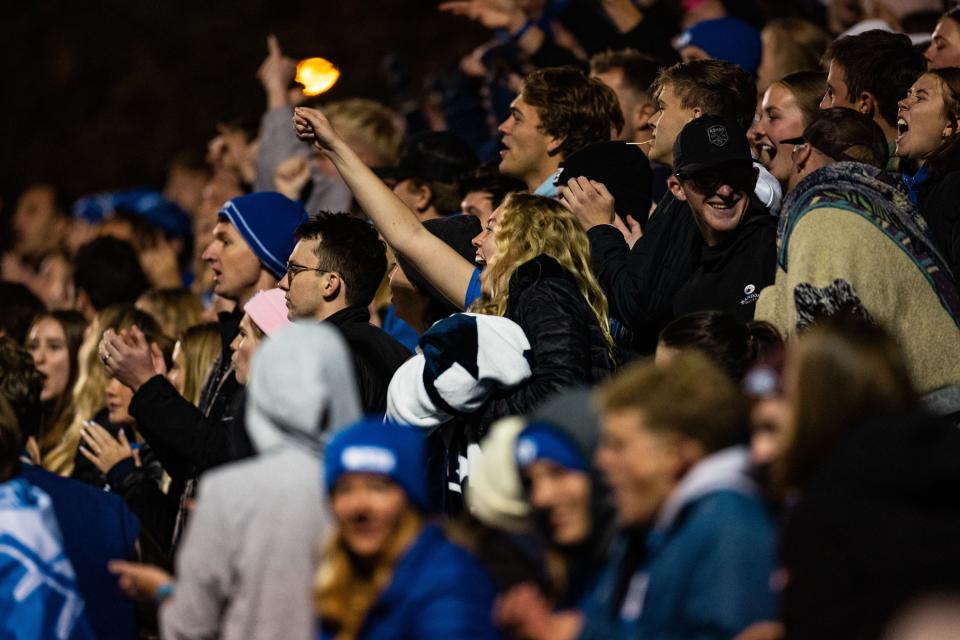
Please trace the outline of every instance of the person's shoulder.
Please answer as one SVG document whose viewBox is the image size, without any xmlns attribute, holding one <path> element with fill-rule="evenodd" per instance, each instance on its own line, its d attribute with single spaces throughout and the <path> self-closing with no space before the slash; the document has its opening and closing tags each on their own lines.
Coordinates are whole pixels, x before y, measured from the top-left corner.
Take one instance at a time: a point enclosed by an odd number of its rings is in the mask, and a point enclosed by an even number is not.
<svg viewBox="0 0 960 640">
<path fill-rule="evenodd" d="M 54 501 L 61 499 L 76 501 L 82 500 L 97 503 L 120 510 L 127 510 L 126 505 L 122 498 L 114 494 L 92 486 L 77 480 L 55 474 L 34 465 L 24 465 L 22 475 L 28 482 L 48 493 Z"/>
<path fill-rule="evenodd" d="M 427 579 L 424 586 L 429 590 L 442 589 L 459 585 L 459 588 L 486 588 L 492 584 L 492 580 L 480 561 L 469 551 L 450 540 L 438 525 L 428 525 L 417 542 L 421 552 L 426 551 L 421 557 L 425 565 L 428 564 L 430 568 L 424 575 Z"/>
<path fill-rule="evenodd" d="M 737 490 L 723 489 L 711 492 L 699 498 L 690 507 L 685 523 L 687 527 L 707 530 L 718 533 L 725 531 L 734 531 L 739 532 L 750 531 L 765 535 L 772 530 L 773 524 L 768 510 L 758 495 Z"/>
</svg>

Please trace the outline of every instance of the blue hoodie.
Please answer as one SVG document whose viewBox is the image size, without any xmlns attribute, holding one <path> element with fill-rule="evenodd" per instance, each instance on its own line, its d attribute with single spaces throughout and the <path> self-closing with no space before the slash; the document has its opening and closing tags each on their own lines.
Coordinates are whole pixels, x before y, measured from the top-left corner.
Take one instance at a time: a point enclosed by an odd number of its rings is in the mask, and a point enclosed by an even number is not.
<svg viewBox="0 0 960 640">
<path fill-rule="evenodd" d="M 776 619 L 776 598 L 769 584 L 775 568 L 775 529 L 748 473 L 748 454 L 744 447 L 729 447 L 701 460 L 683 479 L 659 511 L 657 521 L 646 540 L 646 555 L 632 578 L 622 602 L 612 602 L 628 544 L 622 539 L 584 610 L 586 618 L 582 639 L 729 640 L 755 621 Z"/>
<path fill-rule="evenodd" d="M 358 640 L 416 640 L 428 638 L 494 640 L 501 638 L 492 621 L 492 612 L 496 592 L 493 582 L 481 565 L 471 554 L 449 541 L 437 525 L 428 525 L 398 562 L 391 582 L 369 611 L 358 634 Z M 319 636 L 323 640 L 332 640 L 335 635 L 324 629 Z"/>
</svg>

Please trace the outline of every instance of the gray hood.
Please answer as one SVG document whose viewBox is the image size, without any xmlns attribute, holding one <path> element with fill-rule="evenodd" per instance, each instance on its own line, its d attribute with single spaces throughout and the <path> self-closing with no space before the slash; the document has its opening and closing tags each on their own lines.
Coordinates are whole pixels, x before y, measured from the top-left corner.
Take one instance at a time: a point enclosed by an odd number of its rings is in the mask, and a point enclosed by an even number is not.
<svg viewBox="0 0 960 640">
<path fill-rule="evenodd" d="M 246 401 L 246 428 L 257 453 L 293 447 L 319 454 L 330 434 L 362 417 L 351 355 L 344 340 L 335 328 L 315 322 L 304 322 L 291 325 L 267 339 L 253 357 Z"/>
</svg>

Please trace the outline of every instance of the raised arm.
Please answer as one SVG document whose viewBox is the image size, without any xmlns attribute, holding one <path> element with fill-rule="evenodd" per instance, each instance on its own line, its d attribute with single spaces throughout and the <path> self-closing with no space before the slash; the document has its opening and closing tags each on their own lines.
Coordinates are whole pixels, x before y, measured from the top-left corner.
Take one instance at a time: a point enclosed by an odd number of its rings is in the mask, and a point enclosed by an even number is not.
<svg viewBox="0 0 960 640">
<path fill-rule="evenodd" d="M 294 111 L 294 125 L 299 139 L 310 141 L 331 160 L 363 209 L 371 219 L 387 243 L 397 252 L 405 256 L 451 303 L 463 308 L 467 289 L 475 267 L 445 243 L 425 229 L 416 214 L 405 205 L 360 159 L 334 130 L 322 113 L 313 109 L 301 107 Z"/>
</svg>

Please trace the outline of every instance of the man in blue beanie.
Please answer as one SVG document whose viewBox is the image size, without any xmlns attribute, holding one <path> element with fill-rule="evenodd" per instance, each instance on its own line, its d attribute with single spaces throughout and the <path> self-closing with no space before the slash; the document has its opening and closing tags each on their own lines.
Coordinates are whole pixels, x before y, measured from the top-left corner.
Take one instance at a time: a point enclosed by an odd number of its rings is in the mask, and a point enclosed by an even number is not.
<svg viewBox="0 0 960 640">
<path fill-rule="evenodd" d="M 294 229 L 308 218 L 303 206 L 278 193 L 260 192 L 232 199 L 224 204 L 213 232 L 213 240 L 202 255 L 214 274 L 214 293 L 237 304 L 234 311 L 221 313 L 218 318 L 222 340 L 222 350 L 202 390 L 199 409 L 183 398 L 154 365 L 147 341 L 137 327 L 118 335 L 109 330 L 100 344 L 100 357 L 111 374 L 135 392 L 129 410 L 137 421 L 138 429 L 161 457 L 161 462 L 173 480 L 171 491 L 179 489 L 182 500 L 170 546 L 175 547 L 183 528 L 186 502 L 194 497 L 197 476 L 211 467 L 250 456 L 253 451 L 242 421 L 243 392 L 232 371 L 230 344 L 238 333 L 243 305 L 260 290 L 273 288 L 286 271 L 286 262 L 295 244 Z"/>
</svg>

